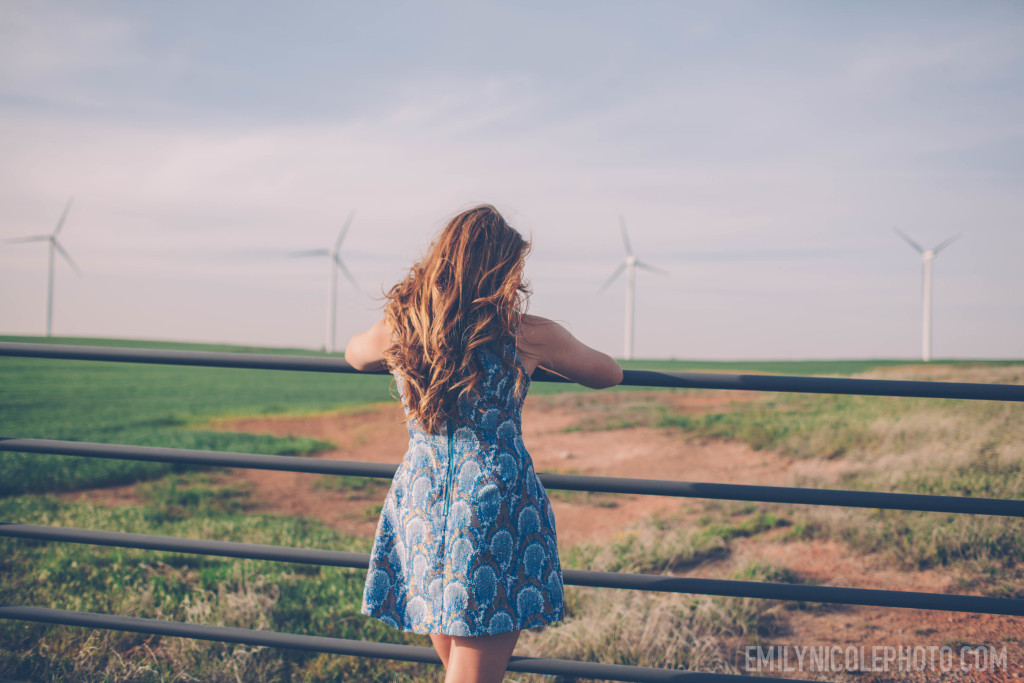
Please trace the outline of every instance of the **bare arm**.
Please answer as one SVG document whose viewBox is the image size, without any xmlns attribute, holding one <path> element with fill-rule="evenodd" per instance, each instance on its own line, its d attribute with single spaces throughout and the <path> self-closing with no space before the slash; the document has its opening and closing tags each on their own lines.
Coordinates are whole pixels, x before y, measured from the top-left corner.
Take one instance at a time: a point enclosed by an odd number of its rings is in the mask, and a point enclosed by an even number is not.
<svg viewBox="0 0 1024 683">
<path fill-rule="evenodd" d="M 623 378 L 622 369 L 612 357 L 587 346 L 578 340 L 561 325 L 545 318 L 524 315 L 518 342 L 524 357 L 524 365 L 529 372 L 539 366 L 563 376 L 572 381 L 594 389 L 606 388 L 620 384 Z"/>
<path fill-rule="evenodd" d="M 349 341 L 345 351 L 345 360 L 358 371 L 372 371 L 385 369 L 384 352 L 391 345 L 392 334 L 382 318 L 367 330 L 357 334 Z"/>
</svg>

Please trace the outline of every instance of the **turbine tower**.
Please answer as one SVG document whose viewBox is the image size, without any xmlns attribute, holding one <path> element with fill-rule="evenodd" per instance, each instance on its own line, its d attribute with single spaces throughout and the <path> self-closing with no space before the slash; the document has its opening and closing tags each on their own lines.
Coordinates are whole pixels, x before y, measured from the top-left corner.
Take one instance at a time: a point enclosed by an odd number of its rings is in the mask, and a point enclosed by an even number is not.
<svg viewBox="0 0 1024 683">
<path fill-rule="evenodd" d="M 67 203 L 54 230 L 51 234 L 4 240 L 3 244 L 39 242 L 45 241 L 49 243 L 47 301 L 46 322 L 46 337 L 52 336 L 53 300 L 54 281 L 55 251 L 59 253 L 75 271 L 79 276 L 81 271 L 58 241 L 57 238 L 64 225 L 73 201 L 72 197 Z"/>
<path fill-rule="evenodd" d="M 932 303 L 932 262 L 940 251 L 959 238 L 962 234 L 958 234 L 945 240 L 932 249 L 926 250 L 900 230 L 896 229 L 897 234 L 901 237 L 914 249 L 921 254 L 923 270 L 922 274 L 923 280 L 922 288 L 923 298 L 922 345 L 922 361 L 927 362 L 931 361 Z"/>
<path fill-rule="evenodd" d="M 340 247 L 348 232 L 354 217 L 354 211 L 347 218 L 332 249 L 319 249 L 295 252 L 291 255 L 295 257 L 311 257 L 328 256 L 330 272 L 326 337 L 325 342 L 325 349 L 332 354 L 335 350 L 336 330 L 337 275 L 339 269 L 357 291 L 361 291 L 358 284 L 340 257 Z"/>
<path fill-rule="evenodd" d="M 620 216 L 620 229 L 625 252 L 625 259 L 605 282 L 599 291 L 603 292 L 625 269 L 627 288 L 626 292 L 624 333 L 625 337 L 625 359 L 629 360 L 633 359 L 633 354 L 635 323 L 635 269 L 639 268 L 662 274 L 668 273 L 638 260 L 633 253 L 629 240 L 624 217 Z"/>
</svg>

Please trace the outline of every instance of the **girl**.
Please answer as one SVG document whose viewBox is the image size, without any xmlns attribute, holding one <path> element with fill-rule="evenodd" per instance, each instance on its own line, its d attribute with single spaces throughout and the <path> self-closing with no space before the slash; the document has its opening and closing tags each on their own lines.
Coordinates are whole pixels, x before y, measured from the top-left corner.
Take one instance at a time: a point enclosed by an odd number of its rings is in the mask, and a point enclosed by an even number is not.
<svg viewBox="0 0 1024 683">
<path fill-rule="evenodd" d="M 452 218 L 421 261 L 388 294 L 382 320 L 350 340 L 344 358 L 358 370 L 388 369 L 393 373 L 405 411 L 411 441 L 384 503 L 374 541 L 361 611 L 405 631 L 428 633 L 447 671 L 445 683 L 501 681 L 521 630 L 563 619 L 563 588 L 552 508 L 521 439 L 521 408 L 534 370 L 539 366 L 594 389 L 620 384 L 623 373 L 616 360 L 581 343 L 559 324 L 523 313 L 529 291 L 522 276 L 529 245 L 492 206 L 483 204 Z"/>
</svg>

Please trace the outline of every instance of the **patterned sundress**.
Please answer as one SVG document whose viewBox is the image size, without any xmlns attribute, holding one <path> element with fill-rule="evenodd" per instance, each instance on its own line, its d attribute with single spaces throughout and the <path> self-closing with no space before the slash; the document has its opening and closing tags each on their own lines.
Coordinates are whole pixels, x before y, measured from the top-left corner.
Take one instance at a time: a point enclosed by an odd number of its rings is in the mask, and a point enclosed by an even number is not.
<svg viewBox="0 0 1024 683">
<path fill-rule="evenodd" d="M 501 362 L 503 356 L 521 370 L 514 337 L 476 351 L 484 376 L 481 389 L 472 400 L 460 399 L 458 420 L 449 421 L 439 434 L 424 433 L 415 420 L 408 421 L 410 444 L 385 500 L 373 544 L 361 611 L 403 631 L 464 636 L 487 635 L 545 625 L 563 619 L 563 579 L 558 554 L 554 515 L 546 492 L 538 479 L 521 437 L 522 399 L 515 394 L 515 373 Z"/>
</svg>

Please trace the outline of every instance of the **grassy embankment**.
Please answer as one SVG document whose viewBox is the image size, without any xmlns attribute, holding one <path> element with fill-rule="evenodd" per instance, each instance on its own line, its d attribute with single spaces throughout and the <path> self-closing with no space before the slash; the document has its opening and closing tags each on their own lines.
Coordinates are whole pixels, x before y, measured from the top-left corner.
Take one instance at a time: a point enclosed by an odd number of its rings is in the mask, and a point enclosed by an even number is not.
<svg viewBox="0 0 1024 683">
<path fill-rule="evenodd" d="M 4 539 L 0 541 L 0 601 L 4 602 L 424 645 L 426 637 L 399 634 L 358 612 L 365 572 Z M 191 430 L 213 415 L 312 411 L 387 399 L 387 378 L 14 359 L 0 359 L 0 400 L 5 405 L 2 432 L 11 435 L 277 453 L 305 453 L 319 446 L 311 442 Z M 367 542 L 345 537 L 315 522 L 249 512 L 247 490 L 211 486 L 205 472 L 171 473 L 161 465 L 132 469 L 133 463 L 49 456 L 0 456 L 0 482 L 9 487 L 0 501 L 0 519 L 20 522 L 285 545 L 367 551 Z M 0 622 L 0 675 L 37 680 L 440 680 L 438 668 L 116 633 Z M 786 606 L 763 601 L 641 594 L 568 588 L 568 620 L 533 636 L 528 648 L 552 656 L 731 672 L 732 668 L 716 644 L 721 636 L 768 634 Z M 911 399 L 902 418 L 891 411 L 892 399 L 859 399 L 864 405 L 792 396 L 730 407 L 713 414 L 683 420 L 645 402 L 628 419 L 680 427 L 684 438 L 736 434 L 755 445 L 811 456 L 827 451 L 835 457 L 865 457 L 885 446 L 912 445 L 911 453 L 950 441 L 944 413 L 921 421 Z M 871 522 L 883 530 L 872 535 L 854 525 L 761 506 L 723 509 L 683 532 L 666 520 L 641 528 L 611 547 L 565 549 L 564 567 L 656 572 L 683 568 L 728 552 L 729 540 L 787 524 L 795 535 L 839 535 L 863 546 L 896 539 L 912 550 L 905 557 L 958 558 L 952 542 L 939 542 L 945 555 L 922 551 L 917 527 L 889 514 Z M 987 403 L 978 411 L 955 409 L 956 433 L 983 433 L 983 464 L 993 469 L 988 493 L 978 493 L 978 467 L 966 442 L 961 458 L 927 475 L 903 468 L 901 477 L 872 483 L 900 487 L 911 476 L 916 486 L 950 487 L 947 470 L 961 472 L 959 494 L 1020 496 L 1020 453 L 1008 445 L 1022 442 L 1007 424 L 1020 421 Z M 111 509 L 65 501 L 49 495 L 14 494 L 23 475 L 37 491 L 155 478 L 139 487 L 141 506 Z M 1019 549 L 996 528 L 970 528 L 993 568 L 1000 557 L 1019 557 Z M 784 581 L 798 580 L 786 571 L 754 564 L 739 569 L 735 578 Z M 898 439 L 877 420 L 907 420 Z M 832 374 L 864 368 L 816 366 L 814 371 Z M 795 375 L 805 368 L 777 366 L 762 369 Z M 754 424 L 785 424 L 762 435 Z M 1016 489 L 1004 482 L 1006 472 L 1017 472 Z M 537 391 L 560 391 L 565 386 L 537 384 Z M 587 428 L 621 421 L 608 415 Z M 369 505 L 380 490 L 366 488 Z M 680 364 L 670 369 L 709 369 Z M 938 429 L 921 428 L 938 420 Z M 1011 381 L 1003 376 L 982 381 Z"/>
<path fill-rule="evenodd" d="M 1024 494 L 1024 406 L 1011 402 L 788 394 L 768 394 L 756 401 L 740 402 L 702 414 L 677 414 L 648 395 L 628 406 L 617 405 L 605 415 L 594 411 L 575 428 L 587 430 L 645 425 L 677 429 L 683 438 L 738 439 L 757 449 L 766 449 L 797 458 L 817 458 L 844 462 L 844 471 L 838 483 L 815 479 L 794 480 L 793 485 L 943 495 L 1020 499 Z M 1024 523 L 998 516 L 758 505 L 758 514 L 783 514 L 794 520 L 793 534 L 805 537 L 841 538 L 860 551 L 885 553 L 905 568 L 922 568 L 964 563 L 994 578 L 990 593 L 1024 595 L 1019 586 L 1020 572 L 998 579 L 1008 567 L 1024 562 Z M 1024 364 L 963 364 L 956 366 L 881 369 L 861 376 L 874 378 L 1024 384 Z"/>
</svg>

